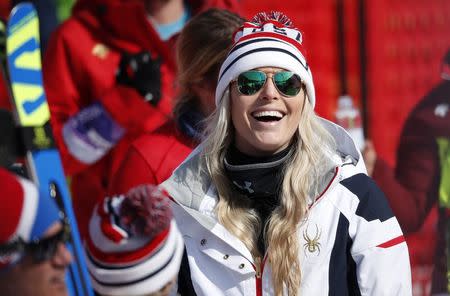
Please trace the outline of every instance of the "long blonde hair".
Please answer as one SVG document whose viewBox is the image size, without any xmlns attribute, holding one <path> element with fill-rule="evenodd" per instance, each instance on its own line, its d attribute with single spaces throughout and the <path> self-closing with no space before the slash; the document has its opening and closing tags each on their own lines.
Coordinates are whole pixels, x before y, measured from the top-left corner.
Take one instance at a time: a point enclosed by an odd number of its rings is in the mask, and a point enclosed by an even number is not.
<svg viewBox="0 0 450 296">
<path fill-rule="evenodd" d="M 307 214 L 309 197 L 315 198 L 321 189 L 322 180 L 335 165 L 331 158 L 335 145 L 333 138 L 321 124 L 314 112 L 305 94 L 303 110 L 298 130 L 294 135 L 291 146 L 292 152 L 289 160 L 284 167 L 284 176 L 280 198 L 280 205 L 274 210 L 265 226 L 261 225 L 261 221 L 256 212 L 252 209 L 248 200 L 235 191 L 231 183 L 225 174 L 224 161 L 225 154 L 233 139 L 235 131 L 231 122 L 229 89 L 227 90 L 215 111 L 211 116 L 206 131 L 203 155 L 206 163 L 206 167 L 218 192 L 219 200 L 216 209 L 218 219 L 225 227 L 245 244 L 254 257 L 261 257 L 257 247 L 258 235 L 263 228 L 265 241 L 267 248 L 267 259 L 271 266 L 274 289 L 276 295 L 281 295 L 285 287 L 290 295 L 298 295 L 301 278 L 299 257 L 299 245 L 297 231 L 299 224 Z"/>
</svg>

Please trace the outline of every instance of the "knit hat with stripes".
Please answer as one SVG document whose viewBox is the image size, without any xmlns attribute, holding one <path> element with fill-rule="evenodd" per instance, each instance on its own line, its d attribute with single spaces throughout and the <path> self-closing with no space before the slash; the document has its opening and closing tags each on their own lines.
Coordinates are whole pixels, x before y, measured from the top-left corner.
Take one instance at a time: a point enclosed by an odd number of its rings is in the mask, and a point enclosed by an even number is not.
<svg viewBox="0 0 450 296">
<path fill-rule="evenodd" d="M 182 237 L 173 218 L 168 196 L 156 186 L 148 185 L 143 185 L 130 190 L 127 194 L 104 199 L 95 209 L 90 221 L 86 252 L 88 269 L 91 276 L 93 286 L 97 293 L 107 295 L 144 295 L 154 293 L 162 289 L 174 279 L 178 273 L 184 248 Z"/>
<path fill-rule="evenodd" d="M 38 189 L 31 181 L 14 175 L 6 170 L 0 168 L 0 187 L 3 191 L 0 195 L 0 216 L 2 220 L 0 227 L 0 245 L 10 244 L 19 239 L 28 242 L 42 238 L 47 230 L 56 222 L 60 220 L 59 210 L 56 204 L 49 194 L 49 190 L 42 189 L 40 193 Z M 0 269 L 16 262 L 25 254 L 12 251 L 8 254 L 0 254 Z"/>
<path fill-rule="evenodd" d="M 315 93 L 312 75 L 310 68 L 304 56 L 304 50 L 302 46 L 302 35 L 300 31 L 292 26 L 292 22 L 286 16 L 279 12 L 271 12 L 269 13 L 260 13 L 255 16 L 251 22 L 246 22 L 234 35 L 234 44 L 220 70 L 218 84 L 216 89 L 215 100 L 217 106 L 224 94 L 230 82 L 237 78 L 240 73 L 260 67 L 275 67 L 282 68 L 295 73 L 299 75 L 306 86 L 307 95 L 312 106 L 315 107 Z"/>
</svg>

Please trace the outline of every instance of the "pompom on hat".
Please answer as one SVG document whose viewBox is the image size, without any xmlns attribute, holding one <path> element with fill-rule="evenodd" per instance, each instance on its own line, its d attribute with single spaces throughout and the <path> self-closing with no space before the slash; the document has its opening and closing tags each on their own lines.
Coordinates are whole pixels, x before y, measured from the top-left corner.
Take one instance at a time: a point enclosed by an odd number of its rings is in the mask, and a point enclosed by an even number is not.
<svg viewBox="0 0 450 296">
<path fill-rule="evenodd" d="M 315 107 L 315 90 L 311 70 L 305 58 L 302 43 L 302 35 L 300 31 L 294 27 L 288 17 L 279 12 L 271 12 L 269 13 L 260 13 L 255 16 L 251 22 L 247 22 L 233 35 L 234 44 L 222 66 L 219 73 L 219 78 L 215 96 L 215 102 L 217 107 L 222 98 L 230 82 L 237 78 L 240 73 L 262 67 L 275 67 L 282 68 L 295 73 L 299 75 L 306 87 L 308 98 L 312 106 Z"/>
<path fill-rule="evenodd" d="M 87 263 L 93 286 L 98 293 L 106 295 L 144 295 L 154 293 L 162 289 L 173 279 L 177 277 L 184 248 L 183 240 L 175 222 L 170 206 L 169 198 L 165 192 L 153 185 L 141 185 L 130 190 L 127 194 L 106 198 L 95 209 L 90 221 L 86 250 Z"/>
<path fill-rule="evenodd" d="M 56 222 L 60 220 L 60 213 L 55 201 L 49 196 L 49 191 L 44 188 L 39 189 L 30 181 L 15 175 L 4 169 L 0 168 L 0 187 L 3 191 L 0 195 L 0 216 L 2 220 L 0 227 L 0 245 L 10 244 L 18 239 L 22 239 L 25 243 L 42 238 L 47 230 Z M 23 254 L 15 252 L 8 254 L 0 254 L 0 269 L 8 266 L 16 262 L 21 258 Z"/>
</svg>

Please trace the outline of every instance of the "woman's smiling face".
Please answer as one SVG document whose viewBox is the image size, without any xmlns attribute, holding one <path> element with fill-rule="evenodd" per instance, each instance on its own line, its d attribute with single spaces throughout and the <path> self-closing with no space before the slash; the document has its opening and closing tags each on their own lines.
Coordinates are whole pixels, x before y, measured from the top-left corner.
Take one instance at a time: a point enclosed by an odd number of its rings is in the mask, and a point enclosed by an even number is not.
<svg viewBox="0 0 450 296">
<path fill-rule="evenodd" d="M 294 134 L 298 128 L 305 98 L 304 88 L 295 96 L 286 96 L 280 93 L 271 78 L 276 73 L 284 70 L 279 68 L 269 67 L 254 69 L 264 72 L 268 77 L 264 85 L 259 91 L 252 95 L 244 95 L 239 92 L 237 85 L 237 81 L 231 82 L 231 116 L 235 131 L 235 145 L 240 151 L 249 155 L 260 156 L 273 154 L 282 150 L 289 145 Z"/>
</svg>

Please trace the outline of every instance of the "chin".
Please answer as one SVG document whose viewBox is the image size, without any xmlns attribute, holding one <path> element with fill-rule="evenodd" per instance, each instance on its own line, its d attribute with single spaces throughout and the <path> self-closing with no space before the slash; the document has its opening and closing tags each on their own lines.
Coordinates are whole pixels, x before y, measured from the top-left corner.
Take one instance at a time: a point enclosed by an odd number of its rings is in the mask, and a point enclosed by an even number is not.
<svg viewBox="0 0 450 296">
<path fill-rule="evenodd" d="M 68 291 L 67 289 L 66 282 L 58 279 L 51 279 L 49 284 L 51 287 L 52 293 L 48 295 L 62 296 L 64 296 L 68 295 Z"/>
<path fill-rule="evenodd" d="M 281 144 L 277 142 L 273 143 L 274 142 L 259 142 L 258 144 L 254 146 L 255 148 L 256 153 L 260 154 L 261 155 L 269 155 L 274 154 L 284 149 L 287 145 L 283 143 L 284 144 Z"/>
<path fill-rule="evenodd" d="M 289 141 L 285 141 L 281 139 L 277 139 L 273 137 L 268 137 L 270 138 L 261 138 L 257 140 L 256 147 L 259 147 L 261 150 L 266 151 L 276 152 L 281 150 L 288 146 Z"/>
</svg>

